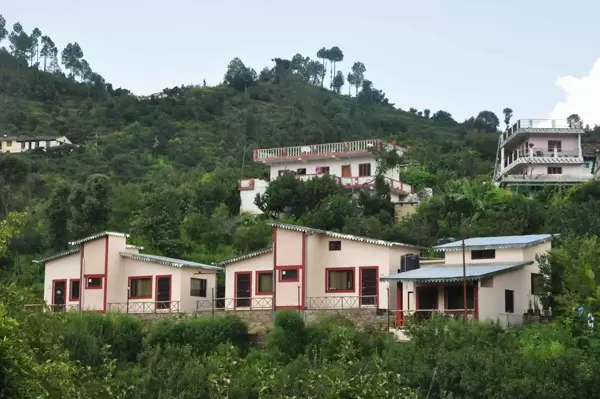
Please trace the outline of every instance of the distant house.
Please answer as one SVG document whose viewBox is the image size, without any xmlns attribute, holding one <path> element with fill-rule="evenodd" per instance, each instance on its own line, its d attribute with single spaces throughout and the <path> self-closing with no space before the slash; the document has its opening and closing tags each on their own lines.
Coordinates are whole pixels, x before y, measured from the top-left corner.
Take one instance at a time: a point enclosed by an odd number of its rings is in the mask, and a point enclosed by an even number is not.
<svg viewBox="0 0 600 399">
<path fill-rule="evenodd" d="M 388 299 L 388 284 L 382 282 L 382 278 L 397 273 L 400 268 L 402 256 L 420 253 L 418 246 L 344 234 L 282 223 L 269 223 L 273 228 L 273 247 L 220 262 L 225 268 L 225 308 L 234 309 L 284 308 L 305 309 L 346 309 L 366 307 L 389 310 L 390 299 L 396 297 L 396 285 L 391 286 Z"/>
<path fill-rule="evenodd" d="M 64 136 L 40 136 L 36 137 L 16 136 L 11 136 L 5 135 L 0 137 L 0 153 L 19 153 L 39 148 L 48 148 L 55 147 L 66 144 L 73 144 Z"/>
<path fill-rule="evenodd" d="M 551 241 L 554 236 L 550 234 L 470 238 L 465 241 L 465 268 L 467 284 L 467 311 L 470 316 L 476 319 L 498 320 L 502 323 L 521 324 L 523 316 L 539 299 L 540 270 L 535 256 L 548 252 L 551 247 Z M 397 286 L 397 323 L 402 324 L 408 317 L 417 316 L 426 318 L 434 314 L 454 315 L 463 313 L 465 308 L 463 288 L 463 257 L 461 240 L 436 246 L 436 250 L 445 252 L 444 264 L 425 267 L 421 267 L 381 278 Z"/>
<path fill-rule="evenodd" d="M 197 299 L 209 298 L 216 285 L 216 274 L 220 267 L 160 256 L 139 253 L 144 248 L 126 244 L 126 240 L 130 235 L 113 232 L 103 232 L 70 243 L 71 249 L 36 261 L 45 265 L 44 297 L 45 302 L 56 310 L 67 308 L 104 312 L 109 311 L 119 311 L 133 313 L 180 312 L 191 313 L 195 311 Z"/>
</svg>

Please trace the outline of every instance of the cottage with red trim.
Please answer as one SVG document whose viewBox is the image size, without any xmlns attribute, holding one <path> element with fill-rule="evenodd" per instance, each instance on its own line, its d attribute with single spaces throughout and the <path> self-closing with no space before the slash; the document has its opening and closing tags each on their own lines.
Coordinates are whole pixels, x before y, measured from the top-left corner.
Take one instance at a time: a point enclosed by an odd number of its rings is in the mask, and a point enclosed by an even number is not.
<svg viewBox="0 0 600 399">
<path fill-rule="evenodd" d="M 316 309 L 369 308 L 388 309 L 388 284 L 381 281 L 381 277 L 396 273 L 399 269 L 402 256 L 410 254 L 419 254 L 420 250 L 417 246 L 350 235 L 282 223 L 269 222 L 273 229 L 273 247 L 220 262 L 220 266 L 225 266 L 225 307 L 231 309 L 266 309 L 275 308 Z M 396 298 L 395 285 L 390 290 L 390 298 Z"/>
<path fill-rule="evenodd" d="M 36 261 L 45 265 L 44 301 L 55 309 L 69 308 L 104 312 L 113 310 L 134 313 L 177 312 L 191 313 L 195 311 L 197 300 L 211 297 L 212 293 L 216 286 L 216 274 L 221 267 L 154 255 L 139 253 L 144 248 L 126 244 L 128 234 L 113 232 L 104 232 L 69 243 L 71 249 Z"/>
<path fill-rule="evenodd" d="M 463 280 L 467 279 L 467 296 L 466 311 L 469 317 L 499 321 L 502 325 L 523 323 L 523 315 L 539 307 L 540 283 L 541 277 L 537 257 L 551 249 L 552 239 L 557 235 L 547 234 L 469 238 L 464 241 L 465 268 L 463 273 L 463 249 L 461 240 L 437 246 L 435 250 L 445 252 L 445 259 L 441 264 L 431 265 L 422 264 L 413 270 L 408 270 L 381 278 L 396 287 L 397 296 L 396 319 L 399 326 L 408 318 L 416 316 L 426 318 L 434 314 L 462 316 L 465 311 Z"/>
</svg>

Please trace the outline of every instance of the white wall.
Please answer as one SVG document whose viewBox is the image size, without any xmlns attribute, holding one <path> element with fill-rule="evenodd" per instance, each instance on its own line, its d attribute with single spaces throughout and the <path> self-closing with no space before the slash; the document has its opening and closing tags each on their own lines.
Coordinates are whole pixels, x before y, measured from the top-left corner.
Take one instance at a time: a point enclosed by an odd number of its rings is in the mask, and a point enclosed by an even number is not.
<svg viewBox="0 0 600 399">
<path fill-rule="evenodd" d="M 306 174 L 309 175 L 316 174 L 316 168 L 319 166 L 328 166 L 330 169 L 329 174 L 332 175 L 342 177 L 342 165 L 351 165 L 351 177 L 359 177 L 359 164 L 370 163 L 371 165 L 371 176 L 375 176 L 377 168 L 377 164 L 374 156 L 367 154 L 363 156 L 355 156 L 347 158 L 339 158 L 339 157 L 327 159 L 306 159 L 302 161 L 294 160 L 284 163 L 272 164 L 270 174 L 271 180 L 275 180 L 279 175 L 279 171 L 295 171 L 300 168 L 306 169 Z M 398 172 L 395 172 L 397 180 Z M 394 177 L 390 175 L 389 177 Z"/>
<path fill-rule="evenodd" d="M 495 259 L 491 259 L 471 260 L 471 252 L 469 249 L 465 249 L 465 260 L 466 264 L 475 264 L 499 262 L 504 262 L 523 261 L 523 249 L 515 248 L 517 249 L 496 249 Z M 445 264 L 458 265 L 462 265 L 462 250 L 457 251 L 449 251 L 445 252 Z"/>
<path fill-rule="evenodd" d="M 248 189 L 240 190 L 240 195 L 241 201 L 240 212 L 249 212 L 253 214 L 262 214 L 262 212 L 255 204 L 255 199 L 257 194 L 263 195 L 266 190 L 269 184 L 269 182 L 262 180 L 254 179 L 254 189 Z M 245 179 L 241 184 L 249 181 L 252 179 Z"/>
</svg>

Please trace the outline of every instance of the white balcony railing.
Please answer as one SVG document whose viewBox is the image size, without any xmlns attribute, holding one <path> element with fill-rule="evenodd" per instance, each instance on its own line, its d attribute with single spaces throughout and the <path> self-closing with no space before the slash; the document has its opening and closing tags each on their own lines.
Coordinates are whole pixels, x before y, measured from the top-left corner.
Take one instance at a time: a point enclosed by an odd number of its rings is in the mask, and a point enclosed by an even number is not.
<svg viewBox="0 0 600 399">
<path fill-rule="evenodd" d="M 255 161 L 273 161 L 281 159 L 296 158 L 316 158 L 325 156 L 329 156 L 337 154 L 352 154 L 367 153 L 381 146 L 381 139 L 371 139 L 365 140 L 345 142 L 319 144 L 313 145 L 293 146 L 265 149 L 259 149 L 255 150 L 253 156 Z"/>
<path fill-rule="evenodd" d="M 521 149 L 505 154 L 503 163 L 501 173 L 507 173 L 514 167 L 518 165 L 537 164 L 535 165 L 544 164 L 552 165 L 561 164 L 573 164 L 584 163 L 581 150 L 568 150 L 564 151 L 558 148 L 547 148 L 535 148 Z"/>
<path fill-rule="evenodd" d="M 504 141 L 524 129 L 539 129 L 544 131 L 544 133 L 552 133 L 553 130 L 558 133 L 562 133 L 571 131 L 575 133 L 583 133 L 583 126 L 579 123 L 570 123 L 566 120 L 534 119 L 522 119 L 517 121 L 511 126 L 507 130 L 502 136 Z"/>
<path fill-rule="evenodd" d="M 500 180 L 504 183 L 510 183 L 533 184 L 537 183 L 560 184 L 568 184 L 585 182 L 592 179 L 594 175 L 590 174 L 571 175 L 567 174 L 527 174 L 523 175 L 519 174 L 502 176 Z"/>
</svg>

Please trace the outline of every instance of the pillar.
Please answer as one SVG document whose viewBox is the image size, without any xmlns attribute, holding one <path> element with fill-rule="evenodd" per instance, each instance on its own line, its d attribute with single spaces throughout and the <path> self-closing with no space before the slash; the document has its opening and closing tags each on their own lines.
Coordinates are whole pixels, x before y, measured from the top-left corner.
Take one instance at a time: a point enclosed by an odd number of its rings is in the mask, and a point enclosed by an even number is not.
<svg viewBox="0 0 600 399">
<path fill-rule="evenodd" d="M 505 166 L 505 150 L 503 146 L 501 149 L 501 162 L 500 171 L 503 171 Z"/>
</svg>

